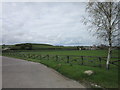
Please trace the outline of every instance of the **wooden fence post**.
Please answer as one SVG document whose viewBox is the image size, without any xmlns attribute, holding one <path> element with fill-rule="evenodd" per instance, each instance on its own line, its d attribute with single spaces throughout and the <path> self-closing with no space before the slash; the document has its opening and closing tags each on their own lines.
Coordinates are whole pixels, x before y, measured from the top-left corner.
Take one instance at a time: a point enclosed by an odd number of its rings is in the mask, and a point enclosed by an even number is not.
<svg viewBox="0 0 120 90">
<path fill-rule="evenodd" d="M 58 61 L 58 55 L 56 55 L 56 61 Z"/>
<path fill-rule="evenodd" d="M 48 59 L 49 61 L 49 55 L 47 55 Z"/>
<path fill-rule="evenodd" d="M 70 57 L 68 55 L 67 57 L 67 63 L 69 63 L 69 61 Z"/>
<path fill-rule="evenodd" d="M 81 56 L 82 64 L 81 62 L 82 66 L 84 64 L 83 61 L 83 56 Z"/>
<path fill-rule="evenodd" d="M 101 57 L 99 57 L 99 64 L 100 62 L 99 67 L 101 67 Z"/>
</svg>

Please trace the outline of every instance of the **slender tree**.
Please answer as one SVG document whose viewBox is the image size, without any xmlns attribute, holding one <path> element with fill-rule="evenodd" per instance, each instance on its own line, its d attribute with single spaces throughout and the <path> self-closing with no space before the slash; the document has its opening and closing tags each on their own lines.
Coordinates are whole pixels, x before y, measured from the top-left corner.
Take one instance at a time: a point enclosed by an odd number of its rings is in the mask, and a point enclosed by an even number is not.
<svg viewBox="0 0 120 90">
<path fill-rule="evenodd" d="M 93 29 L 95 32 L 95 36 L 96 34 L 99 38 L 103 38 L 103 39 L 108 42 L 108 47 L 109 45 L 108 52 L 108 53 L 106 65 L 107 69 L 109 69 L 109 63 L 111 56 L 112 49 L 112 45 L 116 42 L 113 41 L 117 41 L 116 40 L 119 35 L 118 30 L 119 30 L 118 25 L 120 18 L 119 19 L 120 13 L 119 2 L 88 2 L 86 9 L 86 10 L 88 13 L 88 17 L 86 18 L 85 19 L 84 23 L 89 25 L 92 31 Z"/>
</svg>

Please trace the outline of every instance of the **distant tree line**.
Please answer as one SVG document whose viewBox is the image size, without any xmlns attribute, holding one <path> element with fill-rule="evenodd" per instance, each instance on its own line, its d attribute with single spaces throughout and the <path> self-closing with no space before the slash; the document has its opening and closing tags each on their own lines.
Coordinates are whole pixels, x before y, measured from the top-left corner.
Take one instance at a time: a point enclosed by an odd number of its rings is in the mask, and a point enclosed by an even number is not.
<svg viewBox="0 0 120 90">
<path fill-rule="evenodd" d="M 6 49 L 7 51 L 7 49 L 12 50 L 107 50 L 108 48 L 108 46 L 103 44 L 99 45 L 87 46 L 70 46 L 72 47 L 68 46 L 68 47 L 63 46 L 59 46 L 45 45 L 44 47 L 44 44 L 38 44 L 38 47 L 37 45 L 36 47 L 37 44 L 27 43 L 23 43 L 25 44 L 19 44 L 11 45 L 7 45 L 3 44 L 2 47 L 2 49 Z M 120 47 L 119 46 L 115 46 L 112 48 L 116 49 L 120 49 Z"/>
<path fill-rule="evenodd" d="M 10 49 L 14 50 L 32 50 L 32 44 L 30 43 L 25 43 L 23 44 L 17 44 Z"/>
</svg>

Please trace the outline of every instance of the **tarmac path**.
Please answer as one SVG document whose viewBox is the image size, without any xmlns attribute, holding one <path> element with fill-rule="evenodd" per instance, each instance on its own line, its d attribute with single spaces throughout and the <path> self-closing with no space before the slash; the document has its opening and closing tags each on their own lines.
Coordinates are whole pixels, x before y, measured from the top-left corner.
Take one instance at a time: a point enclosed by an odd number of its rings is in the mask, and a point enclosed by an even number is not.
<svg viewBox="0 0 120 90">
<path fill-rule="evenodd" d="M 73 80 L 67 78 L 60 74 L 54 70 L 45 66 L 45 65 L 38 63 L 27 61 L 19 59 L 18 59 L 7 57 L 2 56 L 2 88 L 85 88 L 84 86 L 77 82 Z"/>
</svg>

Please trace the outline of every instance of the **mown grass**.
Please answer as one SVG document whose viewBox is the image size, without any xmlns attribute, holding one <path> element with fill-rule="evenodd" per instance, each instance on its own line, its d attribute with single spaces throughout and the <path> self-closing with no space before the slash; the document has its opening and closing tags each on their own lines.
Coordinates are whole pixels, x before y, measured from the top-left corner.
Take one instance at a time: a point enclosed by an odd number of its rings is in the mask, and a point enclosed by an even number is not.
<svg viewBox="0 0 120 90">
<path fill-rule="evenodd" d="M 81 82 L 94 83 L 104 88 L 118 88 L 119 84 L 118 86 L 118 70 L 117 68 L 115 69 L 106 70 L 105 68 L 95 67 L 86 66 L 80 65 L 71 65 L 67 63 L 60 62 L 56 62 L 56 61 L 51 59 L 49 60 L 42 59 L 42 60 L 35 58 L 37 59 L 27 58 L 20 57 L 14 56 L 12 56 L 12 57 L 24 59 L 35 62 L 38 62 L 46 65 L 47 66 L 52 68 L 59 72 L 65 76 L 70 77 L 68 78 L 74 79 Z M 41 54 L 58 55 L 76 55 L 93 56 L 105 56 L 107 55 L 107 51 L 105 50 L 91 50 L 93 51 L 89 50 L 78 51 L 72 50 L 74 51 L 47 51 L 31 52 L 18 52 L 21 53 L 26 53 L 37 54 Z M 84 73 L 85 70 L 93 70 L 95 73 L 93 75 L 89 76 L 85 74 Z M 118 55 L 117 51 L 113 51 L 113 56 L 118 56 L 117 53 Z"/>
<path fill-rule="evenodd" d="M 118 86 L 118 71 L 116 70 L 108 70 L 101 68 L 97 67 L 93 67 L 78 65 L 73 65 L 71 66 L 70 64 L 60 63 L 50 60 L 49 61 L 47 60 L 31 60 L 34 61 L 39 62 L 48 66 L 49 67 L 53 68 L 62 74 L 72 79 L 74 79 L 78 81 L 83 81 L 81 82 L 88 81 L 94 83 L 101 86 L 101 87 L 108 88 L 117 88 Z M 89 76 L 84 74 L 85 73 L 83 72 L 87 70 L 93 70 L 95 73 L 93 75 Z"/>
<path fill-rule="evenodd" d="M 27 53 L 34 54 L 38 54 L 36 55 L 43 54 L 41 55 L 45 54 L 46 56 L 46 54 L 53 55 L 78 55 L 83 56 L 81 55 L 86 56 L 102 56 L 106 57 L 107 55 L 107 50 L 80 50 L 82 51 L 76 50 L 39 50 L 41 51 L 36 51 L 28 52 Z M 118 57 L 118 50 L 113 50 L 112 52 L 112 56 L 117 57 Z M 26 52 L 22 51 L 24 52 L 20 52 L 22 53 L 26 53 Z"/>
</svg>

